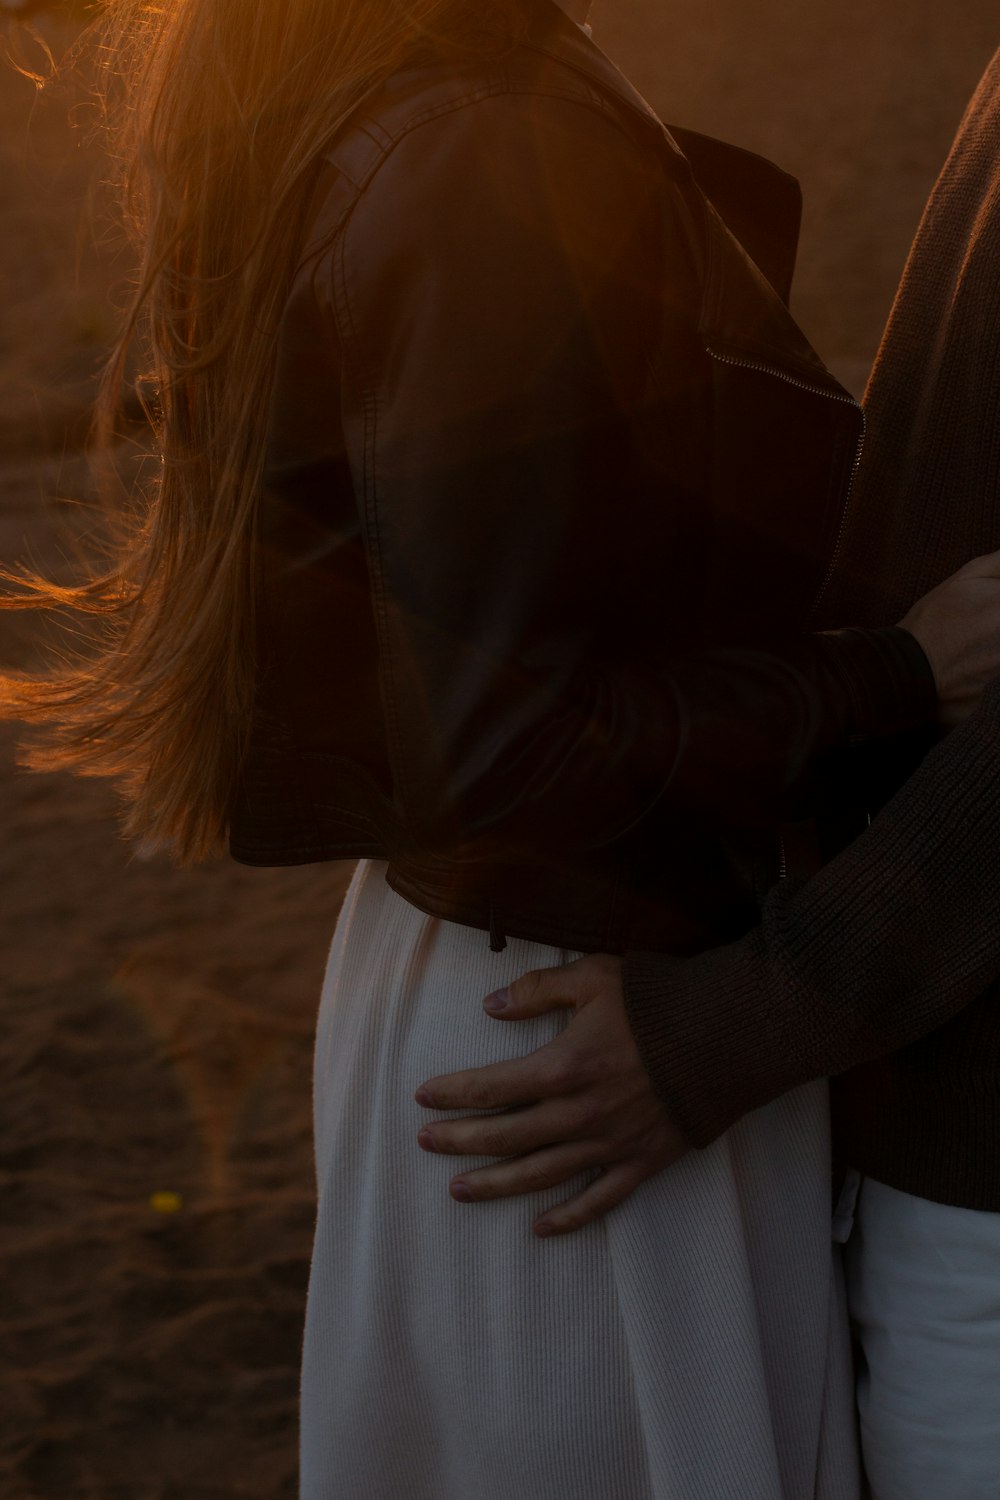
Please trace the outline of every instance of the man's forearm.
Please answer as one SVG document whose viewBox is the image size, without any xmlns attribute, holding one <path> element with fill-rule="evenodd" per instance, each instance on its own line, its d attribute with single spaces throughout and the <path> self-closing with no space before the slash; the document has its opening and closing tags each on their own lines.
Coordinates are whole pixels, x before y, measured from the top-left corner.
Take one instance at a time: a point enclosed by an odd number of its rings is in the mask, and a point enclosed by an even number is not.
<svg viewBox="0 0 1000 1500">
<path fill-rule="evenodd" d="M 898 1049 L 936 1029 L 978 997 L 1000 974 L 1000 686 L 999 680 L 988 687 L 978 711 L 944 738 L 860 838 L 810 880 L 784 880 L 767 896 L 760 924 L 738 942 L 683 960 L 660 954 L 629 953 L 624 968 L 626 1006 L 639 1051 L 671 1115 L 695 1145 L 705 1146 L 743 1115 L 794 1087 Z"/>
</svg>

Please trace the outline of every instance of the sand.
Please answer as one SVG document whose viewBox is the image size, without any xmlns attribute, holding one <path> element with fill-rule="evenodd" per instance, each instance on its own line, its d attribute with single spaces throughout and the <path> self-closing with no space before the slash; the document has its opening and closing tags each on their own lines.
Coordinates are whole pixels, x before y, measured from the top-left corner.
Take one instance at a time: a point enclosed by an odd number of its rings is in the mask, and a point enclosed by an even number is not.
<svg viewBox="0 0 1000 1500">
<path fill-rule="evenodd" d="M 295 1495 L 298 1359 L 314 1205 L 309 1107 L 312 1029 L 323 964 L 350 866 L 254 871 L 226 862 L 180 874 L 163 861 L 139 861 L 116 833 L 113 792 L 101 782 L 25 774 L 14 767 L 12 726 L 0 726 L 0 1360 L 0 1495 L 5 1500 L 290 1500 Z M 30 555 L 41 566 L 63 567 L 68 538 L 87 526 L 88 478 L 78 449 L 99 356 L 116 317 L 109 296 L 117 262 L 93 245 L 85 188 L 102 164 L 65 125 L 65 99 L 36 104 L 32 85 L 0 72 L 0 281 L 6 293 L 0 319 L 0 558 Z M 40 638 L 38 618 L 0 615 L 0 661 L 11 666 L 32 660 Z M 42 16 L 38 20 L 55 46 L 70 33 Z"/>
<path fill-rule="evenodd" d="M 116 833 L 113 793 L 102 784 L 16 770 L 11 726 L 0 726 L 0 1374 L 0 1495 L 6 1500 L 291 1500 L 295 1493 L 297 1369 L 314 1202 L 309 1113 L 310 1051 L 320 976 L 349 865 L 253 872 L 226 861 L 188 873 L 136 857 Z M 850 0 L 601 0 L 594 31 L 666 118 L 743 141 L 802 175 L 808 206 L 796 309 L 826 358 L 860 392 L 920 208 L 969 92 L 997 39 L 992 5 Z M 87 525 L 88 478 L 78 449 L 101 352 L 116 322 L 112 287 L 125 264 L 87 198 L 103 167 L 94 148 L 66 124 L 67 96 L 36 102 L 32 85 L 0 69 L 0 557 L 62 567 L 68 538 Z M 0 616 L 0 663 L 32 661 L 42 641 L 37 621 Z M 39 11 L 35 19 L 57 51 L 70 39 L 72 23 Z M 14 24 L 0 18 L 0 44 Z"/>
</svg>

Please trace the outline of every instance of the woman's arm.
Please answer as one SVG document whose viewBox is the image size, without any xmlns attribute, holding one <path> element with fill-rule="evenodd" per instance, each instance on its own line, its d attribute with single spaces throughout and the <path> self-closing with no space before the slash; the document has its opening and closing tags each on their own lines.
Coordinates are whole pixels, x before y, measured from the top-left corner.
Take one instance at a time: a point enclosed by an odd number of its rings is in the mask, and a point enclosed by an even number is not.
<svg viewBox="0 0 1000 1500">
<path fill-rule="evenodd" d="M 697 565 L 688 543 L 712 434 L 690 391 L 697 378 L 699 281 L 683 222 L 684 206 L 653 154 L 643 152 L 609 117 L 572 100 L 503 94 L 432 119 L 398 141 L 361 195 L 315 283 L 344 351 L 343 425 L 372 568 L 386 733 L 401 812 L 424 846 L 501 858 L 543 847 L 583 851 L 609 843 L 656 810 L 723 827 L 771 823 L 823 753 L 840 744 L 934 720 L 934 681 L 918 644 L 904 631 L 853 631 L 681 653 L 675 642 L 642 640 L 632 622 L 651 613 L 634 595 L 634 576 L 651 574 L 645 548 L 662 548 L 654 574 L 663 590 L 682 595 Z M 648 366 L 668 351 L 654 386 Z"/>
</svg>

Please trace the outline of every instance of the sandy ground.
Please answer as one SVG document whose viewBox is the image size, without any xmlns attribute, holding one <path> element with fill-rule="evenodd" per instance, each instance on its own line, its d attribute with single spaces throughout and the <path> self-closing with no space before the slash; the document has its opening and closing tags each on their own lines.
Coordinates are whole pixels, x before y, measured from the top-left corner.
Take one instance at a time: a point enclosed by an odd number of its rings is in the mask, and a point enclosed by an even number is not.
<svg viewBox="0 0 1000 1500">
<path fill-rule="evenodd" d="M 12 726 L 0 726 L 0 1462 L 2 1500 L 291 1500 L 296 1491 L 296 1404 L 302 1317 L 314 1207 L 309 1106 L 312 1027 L 326 951 L 350 866 L 254 871 L 228 862 L 181 875 L 162 862 L 137 860 L 115 832 L 113 794 L 100 782 L 27 775 L 14 769 Z M 98 248 L 86 189 L 101 165 L 66 125 L 66 98 L 36 104 L 32 85 L 0 71 L 0 527 L 0 558 L 26 556 L 58 570 L 71 537 L 86 526 L 87 473 L 76 450 L 101 350 L 115 324 L 108 288 L 122 262 L 109 245 Z M 40 637 L 37 619 L 0 615 L 0 662 L 30 662 Z M 69 33 L 42 18 L 54 46 Z"/>
<path fill-rule="evenodd" d="M 297 1369 L 314 1199 L 308 1097 L 313 1017 L 326 949 L 349 866 L 254 872 L 228 862 L 180 875 L 161 862 L 136 860 L 113 828 L 113 800 L 104 784 L 65 777 L 29 777 L 13 769 L 9 728 L 0 749 L 0 951 L 3 963 L 0 1015 L 0 1495 L 10 1500 L 200 1500 L 202 1496 L 289 1499 L 295 1494 Z M 86 491 L 81 460 L 37 455 L 10 461 L 0 470 L 0 553 L 7 557 L 27 533 L 39 562 L 60 560 L 51 543 L 61 509 L 45 496 Z M 31 631 L 3 616 L 0 647 L 5 662 L 31 660 Z"/>
<path fill-rule="evenodd" d="M 297 1368 L 313 1209 L 309 1100 L 311 1035 L 320 977 L 348 866 L 252 872 L 227 862 L 191 873 L 136 859 L 115 833 L 113 797 L 103 785 L 16 771 L 10 727 L 0 729 L 0 1323 L 0 1493 L 4 1500 L 291 1500 L 295 1493 Z M 978 0 L 942 7 L 927 0 L 599 0 L 594 31 L 666 118 L 746 142 L 801 174 L 809 203 L 796 308 L 821 350 L 855 389 L 861 389 L 919 211 L 970 89 L 998 39 L 992 6 Z M 66 95 L 36 103 L 31 84 L 0 67 L 0 557 L 61 566 L 68 536 L 86 525 L 87 476 L 77 449 L 98 360 L 116 318 L 111 291 L 123 262 L 87 195 L 102 163 L 66 121 Z M 40 641 L 37 623 L 0 617 L 0 663 L 31 661 Z M 66 22 L 38 21 L 56 49 L 71 35 Z"/>
</svg>

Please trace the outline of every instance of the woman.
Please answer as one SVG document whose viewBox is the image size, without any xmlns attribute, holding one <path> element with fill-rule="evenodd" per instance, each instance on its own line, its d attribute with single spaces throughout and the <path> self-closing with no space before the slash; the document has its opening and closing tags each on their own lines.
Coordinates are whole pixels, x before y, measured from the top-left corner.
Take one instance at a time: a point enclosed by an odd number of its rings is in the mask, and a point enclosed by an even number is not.
<svg viewBox="0 0 1000 1500">
<path fill-rule="evenodd" d="M 448 1198 L 448 1149 L 419 1151 L 416 1088 L 457 1069 L 516 1058 L 560 1037 L 566 1020 L 546 1013 L 515 1028 L 494 1026 L 478 1002 L 526 970 L 632 946 L 686 954 L 743 932 L 781 867 L 779 824 L 823 806 L 825 769 L 840 746 L 935 720 L 936 683 L 919 642 L 904 629 L 809 633 L 806 622 L 828 576 L 860 446 L 861 413 L 809 348 L 785 308 L 799 214 L 796 185 L 764 161 L 660 124 L 569 15 L 547 0 L 291 0 L 277 13 L 249 0 L 117 0 L 107 57 L 124 78 L 123 153 L 143 271 L 102 404 L 106 434 L 134 334 L 147 338 L 162 469 L 105 566 L 76 590 L 24 574 L 24 602 L 88 609 L 103 626 L 89 657 L 42 678 L 5 681 L 4 709 L 49 731 L 29 762 L 118 777 L 128 800 L 124 831 L 191 863 L 224 848 L 248 864 L 360 859 L 334 939 L 319 1018 L 315 1086 L 319 1210 L 303 1364 L 303 1500 L 674 1500 L 850 1500 L 858 1493 L 845 1326 L 831 1253 L 826 1101 L 822 1085 L 803 1089 L 750 1118 L 696 1159 L 685 1152 L 619 1018 L 599 1018 L 589 1051 L 617 1026 L 577 1140 L 544 1139 L 545 1099 L 509 1100 L 483 1151 L 508 1173 L 474 1206 Z M 532 1235 L 518 1195 L 536 1185 L 554 1238 Z M 550 1098 L 575 1092 L 576 1075 L 552 1072 Z M 528 1150 L 517 1132 L 542 1112 L 542 1137 Z"/>
</svg>

